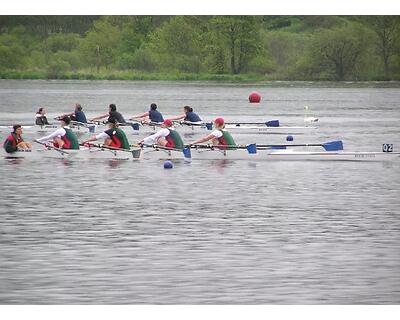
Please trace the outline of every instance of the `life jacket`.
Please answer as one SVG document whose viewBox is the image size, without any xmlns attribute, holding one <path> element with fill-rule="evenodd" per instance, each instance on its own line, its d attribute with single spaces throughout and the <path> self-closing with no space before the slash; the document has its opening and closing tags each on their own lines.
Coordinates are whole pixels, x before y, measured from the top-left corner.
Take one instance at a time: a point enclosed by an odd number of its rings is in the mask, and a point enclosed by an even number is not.
<svg viewBox="0 0 400 320">
<path fill-rule="evenodd" d="M 13 133 L 11 133 L 7 138 L 4 143 L 3 146 L 5 150 L 7 153 L 11 153 L 16 151 L 18 150 L 17 145 L 21 142 L 23 141 L 22 137 L 18 137 L 17 134 Z"/>
<path fill-rule="evenodd" d="M 230 133 L 225 130 L 221 130 L 223 129 L 219 130 L 222 134 L 223 135 L 219 138 L 218 139 L 218 144 L 221 146 L 234 146 L 236 145 L 234 140 Z M 233 149 L 231 148 L 219 147 L 221 148 L 219 149 Z"/>
<path fill-rule="evenodd" d="M 195 122 L 199 122 L 203 121 L 201 119 L 196 113 L 192 112 L 187 112 L 185 117 L 184 120 L 185 121 Z"/>
<path fill-rule="evenodd" d="M 128 140 L 123 130 L 119 128 L 111 128 L 105 131 L 105 133 L 111 138 L 112 142 L 110 146 L 116 148 L 126 149 L 130 150 L 130 145 Z"/>
<path fill-rule="evenodd" d="M 169 132 L 169 136 L 168 134 L 165 138 L 167 140 L 167 144 L 166 147 L 178 149 L 183 150 L 184 148 L 184 144 L 182 139 L 178 132 L 176 130 L 168 128 Z"/>
<path fill-rule="evenodd" d="M 153 122 L 160 123 L 164 121 L 164 119 L 162 115 L 159 111 L 155 110 L 150 110 L 148 111 L 149 115 L 149 118 L 151 122 Z"/>
<path fill-rule="evenodd" d="M 79 142 L 76 136 L 72 131 L 71 129 L 65 128 L 64 129 L 66 132 L 66 134 L 61 137 L 64 143 L 62 147 L 62 149 L 79 149 Z M 60 146 L 56 143 L 54 143 L 54 146 L 58 148 Z"/>
</svg>

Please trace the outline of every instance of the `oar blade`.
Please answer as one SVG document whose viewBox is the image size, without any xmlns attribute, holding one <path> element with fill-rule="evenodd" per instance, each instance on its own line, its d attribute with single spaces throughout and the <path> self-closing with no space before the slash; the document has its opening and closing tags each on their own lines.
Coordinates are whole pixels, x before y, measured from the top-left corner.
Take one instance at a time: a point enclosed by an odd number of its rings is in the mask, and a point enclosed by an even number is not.
<svg viewBox="0 0 400 320">
<path fill-rule="evenodd" d="M 265 124 L 267 127 L 279 127 L 280 123 L 279 125 L 279 120 L 269 120 L 271 121 L 266 121 Z"/>
<path fill-rule="evenodd" d="M 254 142 L 253 144 L 250 144 L 246 146 L 246 148 L 249 154 L 256 154 L 257 152 L 257 146 Z"/>
<path fill-rule="evenodd" d="M 131 122 L 133 123 L 130 123 L 132 128 L 134 131 L 138 131 L 139 129 L 139 123 L 135 122 Z"/>
<path fill-rule="evenodd" d="M 183 152 L 185 160 L 186 160 L 190 161 L 192 157 L 191 156 L 191 151 L 190 147 L 185 147 L 183 150 Z"/>
<path fill-rule="evenodd" d="M 343 150 L 343 142 L 340 140 L 336 141 L 334 141 L 322 144 L 322 147 L 327 151 L 336 151 Z"/>
</svg>

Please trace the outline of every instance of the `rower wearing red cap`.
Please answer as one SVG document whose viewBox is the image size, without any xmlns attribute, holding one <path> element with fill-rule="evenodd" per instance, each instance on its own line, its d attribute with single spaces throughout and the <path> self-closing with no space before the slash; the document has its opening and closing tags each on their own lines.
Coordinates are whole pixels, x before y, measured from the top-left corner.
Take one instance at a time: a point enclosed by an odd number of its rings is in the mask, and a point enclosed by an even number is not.
<svg viewBox="0 0 400 320">
<path fill-rule="evenodd" d="M 178 132 L 173 128 L 173 123 L 171 119 L 166 119 L 161 126 L 162 129 L 150 136 L 145 138 L 138 142 L 139 145 L 148 144 L 157 144 L 164 147 L 177 149 L 184 150 L 184 144 L 182 139 Z"/>
<path fill-rule="evenodd" d="M 223 118 L 219 117 L 214 120 L 214 125 L 216 130 L 215 130 L 210 134 L 191 143 L 191 145 L 199 144 L 207 141 L 211 140 L 212 144 L 215 145 L 219 146 L 219 148 L 223 149 L 227 148 L 223 146 L 234 146 L 236 145 L 234 140 L 229 132 L 225 130 L 225 122 Z"/>
</svg>

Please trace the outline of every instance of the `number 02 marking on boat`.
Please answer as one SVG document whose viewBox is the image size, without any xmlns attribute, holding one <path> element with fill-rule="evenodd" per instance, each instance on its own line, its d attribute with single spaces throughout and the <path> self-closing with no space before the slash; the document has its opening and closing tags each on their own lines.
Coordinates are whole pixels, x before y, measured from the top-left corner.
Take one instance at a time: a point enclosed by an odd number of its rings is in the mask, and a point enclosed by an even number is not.
<svg viewBox="0 0 400 320">
<path fill-rule="evenodd" d="M 385 152 L 393 152 L 393 144 L 383 144 L 382 151 Z"/>
</svg>

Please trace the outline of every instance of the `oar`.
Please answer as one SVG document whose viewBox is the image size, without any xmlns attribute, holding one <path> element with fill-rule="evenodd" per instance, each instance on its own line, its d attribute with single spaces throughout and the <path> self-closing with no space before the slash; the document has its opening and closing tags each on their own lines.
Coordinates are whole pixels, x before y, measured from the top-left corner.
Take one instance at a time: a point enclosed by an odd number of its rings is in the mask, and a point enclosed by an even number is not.
<svg viewBox="0 0 400 320">
<path fill-rule="evenodd" d="M 268 120 L 270 121 L 262 122 L 224 122 L 227 124 L 232 124 L 237 126 L 244 125 L 264 125 L 268 127 L 279 127 L 280 125 L 279 120 Z"/>
<path fill-rule="evenodd" d="M 82 143 L 80 143 L 81 146 L 92 147 L 98 148 L 98 149 L 102 150 L 107 149 L 111 151 L 120 151 L 127 152 L 131 153 L 134 159 L 140 159 L 141 149 L 136 146 L 136 148 L 134 149 L 127 149 L 117 148 L 109 146 L 107 146 L 103 144 Z"/>
<path fill-rule="evenodd" d="M 131 122 L 119 123 L 119 126 L 130 126 L 135 131 L 139 130 L 139 123 L 141 122 L 137 121 L 138 122 L 134 121 L 136 122 Z M 105 121 L 94 121 L 90 123 L 92 123 L 98 125 L 104 125 L 108 124 L 108 121 L 104 120 Z"/>
<path fill-rule="evenodd" d="M 85 128 L 89 129 L 90 134 L 95 132 L 96 124 L 97 123 L 85 123 L 73 120 L 71 120 L 71 124 L 77 126 L 85 127 Z M 57 117 L 53 120 L 61 121 L 60 117 Z"/>
<path fill-rule="evenodd" d="M 182 125 L 191 126 L 197 126 L 204 127 L 205 125 L 205 123 L 201 122 L 194 122 L 178 120 L 173 120 L 174 123 L 178 124 L 184 126 Z"/>
<path fill-rule="evenodd" d="M 49 149 L 52 149 L 56 151 L 61 153 L 62 154 L 68 154 L 70 153 L 64 150 L 47 144 L 39 141 L 35 139 L 34 142 L 35 142 L 44 146 Z"/>
<path fill-rule="evenodd" d="M 284 145 L 286 144 L 280 145 L 257 145 L 257 148 L 267 148 L 284 149 L 288 147 L 311 147 L 318 146 L 322 147 L 327 151 L 334 151 L 343 150 L 343 142 L 340 140 L 336 140 L 338 141 L 333 141 L 320 144 L 290 144 Z"/>
<path fill-rule="evenodd" d="M 269 120 L 271 121 L 261 122 L 225 122 L 225 124 L 232 124 L 238 126 L 236 127 L 240 127 L 242 125 L 264 125 L 268 127 L 279 127 L 279 120 Z M 214 126 L 213 123 L 214 122 L 209 122 L 205 123 L 205 125 L 208 130 L 212 130 Z"/>
<path fill-rule="evenodd" d="M 201 144 L 189 145 L 187 146 L 195 149 L 199 148 L 212 149 L 218 148 L 224 150 L 246 149 L 249 154 L 253 154 L 257 153 L 257 150 L 274 149 L 285 149 L 289 147 L 308 147 L 319 146 L 323 147 L 327 151 L 334 151 L 343 150 L 343 142 L 340 140 L 336 141 L 333 141 L 321 144 L 285 144 L 277 145 L 279 144 L 272 145 L 274 144 L 268 145 L 258 145 L 254 143 L 246 145 L 235 145 L 231 146 L 223 145 L 207 145 Z"/>
<path fill-rule="evenodd" d="M 132 150 L 128 149 L 118 148 L 110 146 L 109 146 L 102 144 L 96 144 L 90 143 L 86 142 L 88 143 L 81 143 L 78 145 L 88 147 L 93 147 L 103 149 L 108 149 L 117 151 L 132 152 Z"/>
<path fill-rule="evenodd" d="M 92 124 L 90 123 L 84 123 L 72 120 L 71 123 L 72 124 L 77 126 L 81 126 L 86 128 L 90 130 L 89 131 L 90 133 L 94 133 L 95 131 L 96 126 L 93 122 Z"/>
<path fill-rule="evenodd" d="M 193 145 L 189 145 L 185 146 L 190 150 L 190 148 L 199 149 L 208 149 L 213 150 L 217 148 L 221 150 L 228 150 L 245 149 L 247 150 L 249 154 L 253 154 L 257 153 L 257 145 L 255 144 L 241 145 L 214 145 L 206 144 L 208 145 L 200 144 L 195 144 Z"/>
<path fill-rule="evenodd" d="M 169 151 L 173 151 L 182 152 L 186 160 L 191 160 L 191 152 L 190 148 L 186 146 L 182 149 L 179 149 L 162 146 L 156 144 L 146 145 L 148 144 L 143 144 L 142 147 L 149 147 L 157 150 L 158 149 Z"/>
</svg>

